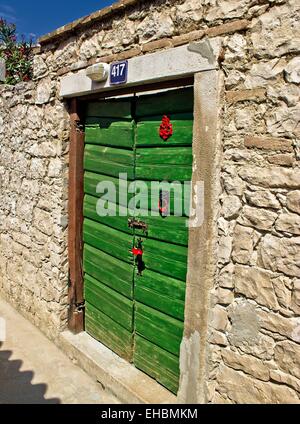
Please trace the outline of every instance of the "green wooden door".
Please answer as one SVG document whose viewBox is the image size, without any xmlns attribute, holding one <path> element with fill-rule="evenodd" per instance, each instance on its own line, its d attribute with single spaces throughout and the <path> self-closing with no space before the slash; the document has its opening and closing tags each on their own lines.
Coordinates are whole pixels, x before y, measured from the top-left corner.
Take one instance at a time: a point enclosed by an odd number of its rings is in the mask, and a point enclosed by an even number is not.
<svg viewBox="0 0 300 424">
<path fill-rule="evenodd" d="M 179 349 L 183 332 L 188 233 L 185 216 L 174 216 L 174 200 L 185 201 L 183 192 L 171 190 L 169 200 L 170 216 L 150 216 L 150 208 L 159 210 L 159 202 L 153 193 L 148 192 L 145 199 L 130 211 L 147 226 L 147 230 L 127 226 L 129 217 L 126 207 L 126 201 L 119 198 L 120 184 L 119 173 L 127 173 L 128 182 L 143 181 L 150 188 L 152 181 L 176 181 L 182 183 L 191 179 L 192 163 L 193 94 L 191 87 L 152 95 L 143 96 L 122 100 L 111 100 L 89 104 L 86 111 L 84 172 L 84 226 L 83 230 L 84 246 L 84 275 L 86 307 L 85 323 L 87 332 L 175 393 L 178 389 L 179 371 Z M 105 195 L 112 202 L 108 208 L 117 210 L 116 216 L 100 216 L 97 212 L 97 202 L 102 194 L 97 193 L 97 185 L 103 181 L 108 181 L 116 187 L 115 193 Z M 170 117 L 173 129 L 173 135 L 165 141 L 158 135 L 163 114 Z M 143 250 L 143 268 L 142 273 L 130 250 L 139 244 Z M 129 200 L 133 197 L 133 193 L 128 195 Z"/>
</svg>

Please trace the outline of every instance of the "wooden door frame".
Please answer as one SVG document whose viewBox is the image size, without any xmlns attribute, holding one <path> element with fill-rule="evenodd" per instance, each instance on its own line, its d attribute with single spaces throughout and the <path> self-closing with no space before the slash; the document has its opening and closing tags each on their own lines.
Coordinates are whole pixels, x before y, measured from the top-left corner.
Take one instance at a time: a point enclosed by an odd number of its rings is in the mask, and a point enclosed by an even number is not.
<svg viewBox="0 0 300 424">
<path fill-rule="evenodd" d="M 222 111 L 224 82 L 222 70 L 214 69 L 196 73 L 192 77 L 194 89 L 193 159 L 192 189 L 193 188 L 192 198 L 194 202 L 199 200 L 194 195 L 194 186 L 197 181 L 203 182 L 205 193 L 203 225 L 189 229 L 188 258 L 188 269 L 186 283 L 186 293 L 184 327 L 184 333 L 180 350 L 180 383 L 177 398 L 178 403 L 206 403 L 208 389 L 206 384 L 209 361 L 208 339 L 209 331 L 210 293 L 214 285 L 217 271 L 217 219 L 220 207 L 219 197 L 221 190 L 220 184 L 221 154 L 222 150 L 221 139 Z M 71 126 L 69 160 L 69 247 L 68 245 L 70 283 L 69 288 L 69 329 L 75 334 L 84 330 L 83 284 L 82 261 L 83 246 L 82 235 L 83 211 L 83 168 L 84 132 L 80 125 L 82 118 L 81 107 L 84 102 L 138 92 L 180 87 L 191 84 L 191 78 L 184 78 L 154 84 L 150 84 L 98 93 L 71 99 L 70 116 Z"/>
<path fill-rule="evenodd" d="M 70 122 L 69 167 L 68 207 L 68 249 L 69 271 L 69 284 L 68 301 L 69 305 L 68 318 L 68 328 L 75 334 L 84 330 L 84 292 L 82 267 L 83 241 L 82 231 L 83 219 L 83 197 L 84 193 L 83 186 L 83 173 L 84 135 L 82 124 L 81 108 L 78 99 L 72 98 L 69 107 Z"/>
</svg>

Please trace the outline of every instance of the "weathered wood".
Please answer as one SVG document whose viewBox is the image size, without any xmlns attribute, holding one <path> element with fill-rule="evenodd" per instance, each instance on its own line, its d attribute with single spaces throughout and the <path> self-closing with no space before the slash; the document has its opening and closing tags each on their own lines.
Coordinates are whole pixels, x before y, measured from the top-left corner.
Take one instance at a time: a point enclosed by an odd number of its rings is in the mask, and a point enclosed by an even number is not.
<svg viewBox="0 0 300 424">
<path fill-rule="evenodd" d="M 151 94 L 147 95 L 140 99 L 137 105 L 135 113 L 137 117 L 141 117 L 157 115 L 162 115 L 166 114 L 169 115 L 175 113 L 191 113 L 191 105 L 193 101 L 193 89 L 190 87 L 179 90 L 169 91 L 158 94 Z"/>
<path fill-rule="evenodd" d="M 132 358 L 133 342 L 133 333 L 122 326 L 105 314 L 87 302 L 86 321 L 86 331 L 96 339 L 100 341 L 119 355 L 131 363 Z"/>
<path fill-rule="evenodd" d="M 135 302 L 135 330 L 137 334 L 141 335 L 146 339 L 154 343 L 161 348 L 171 353 L 176 356 L 179 356 L 180 345 L 183 333 L 183 322 L 173 318 L 166 314 L 158 311 L 139 302 Z"/>
<path fill-rule="evenodd" d="M 193 128 L 193 118 L 192 114 L 186 114 L 174 114 L 170 115 L 171 122 L 173 129 L 173 135 L 166 141 L 162 140 L 158 132 L 162 119 L 162 115 L 158 116 L 151 116 L 143 119 L 137 123 L 137 129 L 136 146 L 139 148 L 144 146 L 147 147 L 155 147 L 168 148 L 175 145 L 188 146 L 192 146 Z"/>
<path fill-rule="evenodd" d="M 133 243 L 132 239 L 132 235 L 123 232 L 106 225 L 93 221 L 85 217 L 83 226 L 84 242 L 85 243 L 98 249 L 114 257 L 126 262 L 133 263 L 132 254 L 130 253 Z M 126 218 L 122 217 L 115 217 L 118 218 L 126 224 Z"/>
<path fill-rule="evenodd" d="M 75 334 L 84 330 L 84 310 L 81 306 L 84 300 L 83 293 L 82 251 L 83 249 L 82 232 L 83 216 L 83 164 L 84 142 L 84 133 L 80 126 L 80 119 L 78 107 L 78 102 L 75 98 L 71 100 L 70 121 L 71 126 L 70 135 L 69 160 L 69 188 L 68 211 L 69 218 L 68 237 L 69 276 L 69 329 Z"/>
<path fill-rule="evenodd" d="M 97 118 L 94 117 L 86 119 L 85 138 L 86 143 L 101 145 L 106 146 L 111 146 L 127 148 L 133 148 L 133 123 L 130 121 L 118 121 L 114 119 L 104 118 Z"/>
<path fill-rule="evenodd" d="M 184 311 L 185 289 L 185 282 L 166 276 L 148 269 L 142 276 L 135 276 L 135 293 L 134 291 L 135 300 L 146 305 L 182 321 L 184 320 Z"/>
<path fill-rule="evenodd" d="M 115 148 L 92 145 L 86 145 L 84 155 L 84 168 L 85 170 L 103 174 L 114 177 L 119 177 L 119 173 L 126 173 L 129 179 L 133 179 L 134 175 L 134 155 L 132 150 L 119 149 Z"/>
<path fill-rule="evenodd" d="M 133 281 L 132 283 L 133 266 L 129 263 L 123 261 L 112 256 L 111 255 L 93 247 L 86 243 L 84 249 L 84 272 L 95 278 L 102 283 L 108 286 L 114 290 L 129 298 L 133 298 Z"/>
<path fill-rule="evenodd" d="M 96 308 L 129 331 L 133 331 L 133 316 L 132 312 L 133 304 L 133 300 L 127 298 L 103 284 L 96 279 L 86 274 L 85 277 L 85 296 L 86 302 L 92 304 Z"/>
<path fill-rule="evenodd" d="M 137 334 L 135 338 L 134 365 L 155 379 L 174 393 L 176 393 L 178 388 L 179 372 L 179 361 L 178 357 L 168 352 L 147 340 Z"/>
</svg>

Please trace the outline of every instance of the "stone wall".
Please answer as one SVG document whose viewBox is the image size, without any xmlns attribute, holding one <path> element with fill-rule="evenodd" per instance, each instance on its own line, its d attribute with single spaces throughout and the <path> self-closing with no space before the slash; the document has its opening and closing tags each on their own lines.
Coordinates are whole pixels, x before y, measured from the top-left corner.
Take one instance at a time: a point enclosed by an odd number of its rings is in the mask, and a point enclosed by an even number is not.
<svg viewBox="0 0 300 424">
<path fill-rule="evenodd" d="M 66 325 L 68 272 L 66 234 L 67 163 L 69 122 L 66 107 L 58 96 L 60 77 L 96 62 L 127 58 L 209 37 L 222 37 L 223 53 L 219 60 L 225 83 L 222 130 L 222 187 L 218 224 L 218 270 L 213 283 L 207 340 L 206 401 L 214 403 L 243 403 L 247 402 L 270 403 L 299 402 L 300 384 L 300 163 L 299 123 L 300 119 L 299 95 L 300 67 L 299 1 L 295 0 L 158 0 L 148 1 L 126 0 L 117 7 L 97 14 L 42 39 L 34 61 L 34 82 L 12 87 L 0 86 L 0 179 L 1 183 L 0 224 L 0 291 L 47 334 L 53 337 Z"/>
<path fill-rule="evenodd" d="M 55 336 L 60 329 L 65 327 L 67 316 L 68 265 L 67 261 L 66 240 L 67 214 L 66 215 L 67 187 L 68 119 L 64 106 L 56 97 L 57 88 L 55 81 L 41 90 L 41 85 L 35 82 L 19 84 L 13 88 L 8 86 L 0 86 L 0 211 L 0 292 L 22 312 L 51 337 Z"/>
</svg>

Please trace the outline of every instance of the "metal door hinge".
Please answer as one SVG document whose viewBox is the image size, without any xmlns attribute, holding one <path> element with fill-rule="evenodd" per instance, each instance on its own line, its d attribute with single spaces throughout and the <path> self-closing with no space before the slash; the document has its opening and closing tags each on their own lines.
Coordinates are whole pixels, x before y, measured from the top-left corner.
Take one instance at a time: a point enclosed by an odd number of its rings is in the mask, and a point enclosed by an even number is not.
<svg viewBox="0 0 300 424">
<path fill-rule="evenodd" d="M 76 128 L 78 131 L 83 132 L 84 128 L 84 125 L 80 122 L 82 121 L 76 120 L 75 123 Z"/>
<path fill-rule="evenodd" d="M 75 312 L 79 312 L 78 313 L 83 311 L 85 308 L 85 301 L 79 303 L 75 303 Z"/>
</svg>

